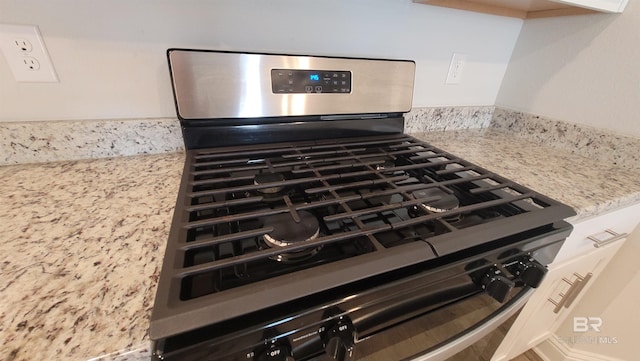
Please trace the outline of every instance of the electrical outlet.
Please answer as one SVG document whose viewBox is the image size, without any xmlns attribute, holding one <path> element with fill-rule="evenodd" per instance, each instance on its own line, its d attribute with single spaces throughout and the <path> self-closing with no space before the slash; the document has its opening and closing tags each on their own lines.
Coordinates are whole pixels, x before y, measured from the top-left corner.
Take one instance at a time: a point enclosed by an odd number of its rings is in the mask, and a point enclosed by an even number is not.
<svg viewBox="0 0 640 361">
<path fill-rule="evenodd" d="M 20 25 L 0 24 L 0 49 L 4 55 L 11 70 L 16 80 L 20 82 L 58 82 L 58 78 L 43 41 L 37 26 L 31 25 Z"/>
<path fill-rule="evenodd" d="M 31 71 L 38 71 L 40 68 L 40 64 L 36 58 L 30 56 L 27 56 L 23 57 L 23 62 L 26 70 Z"/>
<path fill-rule="evenodd" d="M 462 73 L 464 66 L 466 62 L 466 54 L 457 53 L 453 53 L 452 59 L 450 65 L 445 83 L 448 84 L 460 84 L 461 82 Z"/>
<path fill-rule="evenodd" d="M 28 40 L 19 38 L 14 40 L 15 45 L 21 53 L 27 54 L 31 53 L 31 52 L 33 48 L 32 44 Z"/>
</svg>

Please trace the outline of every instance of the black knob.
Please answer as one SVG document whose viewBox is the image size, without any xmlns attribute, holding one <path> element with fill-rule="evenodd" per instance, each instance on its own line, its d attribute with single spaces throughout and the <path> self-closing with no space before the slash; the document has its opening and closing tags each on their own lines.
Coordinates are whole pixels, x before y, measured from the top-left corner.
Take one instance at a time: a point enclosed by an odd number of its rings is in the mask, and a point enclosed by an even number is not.
<svg viewBox="0 0 640 361">
<path fill-rule="evenodd" d="M 353 359 L 353 350 L 355 342 L 355 330 L 350 320 L 342 316 L 337 322 L 326 328 L 322 335 L 326 354 L 329 360 L 345 361 Z"/>
<path fill-rule="evenodd" d="M 295 361 L 291 354 L 291 350 L 288 346 L 280 344 L 273 344 L 265 350 L 259 353 L 255 360 L 258 361 Z"/>
<path fill-rule="evenodd" d="M 531 257 L 525 256 L 517 259 L 512 263 L 507 266 L 507 268 L 511 273 L 522 281 L 526 285 L 534 288 L 538 287 L 544 278 L 547 272 L 547 268 Z"/>
<path fill-rule="evenodd" d="M 350 355 L 353 351 L 353 342 L 345 342 L 339 337 L 331 337 L 327 342 L 325 349 L 326 353 L 330 360 L 335 360 L 342 361 L 347 360 Z"/>
<path fill-rule="evenodd" d="M 481 281 L 481 285 L 488 295 L 489 295 L 495 299 L 499 302 L 504 302 L 512 289 L 514 288 L 515 284 L 514 282 L 505 277 L 499 269 L 495 267 L 493 267 L 488 270 L 484 276 Z"/>
</svg>

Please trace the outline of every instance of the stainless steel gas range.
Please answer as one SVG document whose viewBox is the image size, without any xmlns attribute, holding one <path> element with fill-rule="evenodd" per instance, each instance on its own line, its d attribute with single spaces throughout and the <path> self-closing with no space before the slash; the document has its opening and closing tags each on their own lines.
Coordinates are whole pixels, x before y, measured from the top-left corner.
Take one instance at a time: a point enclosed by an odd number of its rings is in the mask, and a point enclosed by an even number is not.
<svg viewBox="0 0 640 361">
<path fill-rule="evenodd" d="M 520 308 L 546 274 L 546 269 L 572 228 L 562 220 L 575 214 L 571 208 L 403 133 L 403 114 L 411 109 L 415 63 L 407 61 L 169 49 L 168 56 L 178 116 L 182 125 L 187 157 L 160 278 L 149 331 L 154 344 L 153 359 L 162 360 L 441 360 L 471 344 Z M 488 307 L 474 309 L 478 323 L 454 327 L 439 327 L 447 323 L 455 324 L 460 315 L 451 310 L 473 300 Z"/>
</svg>

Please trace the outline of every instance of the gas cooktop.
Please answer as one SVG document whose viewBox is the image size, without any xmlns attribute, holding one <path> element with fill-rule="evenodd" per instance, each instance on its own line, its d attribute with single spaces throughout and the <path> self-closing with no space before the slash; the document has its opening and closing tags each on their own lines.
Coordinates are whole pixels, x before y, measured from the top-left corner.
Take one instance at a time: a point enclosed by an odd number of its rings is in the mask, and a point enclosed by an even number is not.
<svg viewBox="0 0 640 361">
<path fill-rule="evenodd" d="M 166 311 L 208 303 L 217 310 L 206 322 L 221 321 L 252 310 L 256 310 L 369 276 L 458 252 L 479 252 L 491 242 L 522 230 L 545 226 L 567 209 L 547 198 L 435 147 L 405 135 L 386 136 L 193 150 L 189 152 L 185 170 L 186 177 L 179 201 L 185 208 L 177 210 L 180 223 L 170 237 L 167 254 L 176 256 L 168 261 L 171 282 L 159 291 L 167 294 L 169 301 Z M 168 316 L 172 330 L 203 325 L 199 316 L 177 324 Z"/>
</svg>

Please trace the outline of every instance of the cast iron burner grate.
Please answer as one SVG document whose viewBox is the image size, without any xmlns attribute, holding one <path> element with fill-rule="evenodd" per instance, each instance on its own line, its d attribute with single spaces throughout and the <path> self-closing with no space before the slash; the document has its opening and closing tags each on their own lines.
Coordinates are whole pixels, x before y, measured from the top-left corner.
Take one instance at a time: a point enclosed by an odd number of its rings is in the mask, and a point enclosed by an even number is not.
<svg viewBox="0 0 640 361">
<path fill-rule="evenodd" d="M 408 137 L 392 138 L 329 144 L 310 144 L 256 147 L 242 150 L 230 149 L 193 151 L 190 167 L 191 189 L 187 195 L 190 205 L 186 210 L 189 221 L 183 225 L 186 237 L 181 299 L 189 299 L 326 263 L 386 249 L 409 242 L 423 241 L 440 234 L 448 233 L 493 219 L 512 216 L 548 206 L 543 198 L 525 189 L 521 189 L 478 167 L 474 167 L 440 150 Z M 318 236 L 280 247 L 263 241 L 275 229 L 264 222 L 272 217 L 290 218 L 290 222 L 300 222 L 300 214 L 316 216 L 321 225 Z M 283 265 L 272 261 L 284 255 L 307 251 L 316 250 L 312 257 L 304 257 L 304 263 Z M 437 206 L 443 194 L 460 200 L 460 205 L 447 210 L 428 211 Z M 435 254 L 441 254 L 441 250 L 434 246 Z"/>
<path fill-rule="evenodd" d="M 300 297 L 331 287 L 468 249 L 529 229 L 546 225 L 571 214 L 570 209 L 548 198 L 414 138 L 402 134 L 370 137 L 192 150 L 188 151 L 184 174 L 158 291 L 168 302 L 167 313 L 172 308 L 198 308 L 231 305 L 218 319 L 232 318 L 235 312 L 246 312 Z M 278 246 L 265 241 L 265 236 L 274 231 L 266 219 L 287 214 L 293 223 L 303 214 L 316 217 L 318 225 L 318 234 L 305 240 Z M 450 209 L 438 209 L 439 194 L 453 195 L 459 202 Z M 311 256 L 288 262 L 278 262 L 285 256 L 308 252 Z M 430 212 L 430 201 L 438 210 Z M 243 306 L 235 310 L 234 301 Z"/>
</svg>

